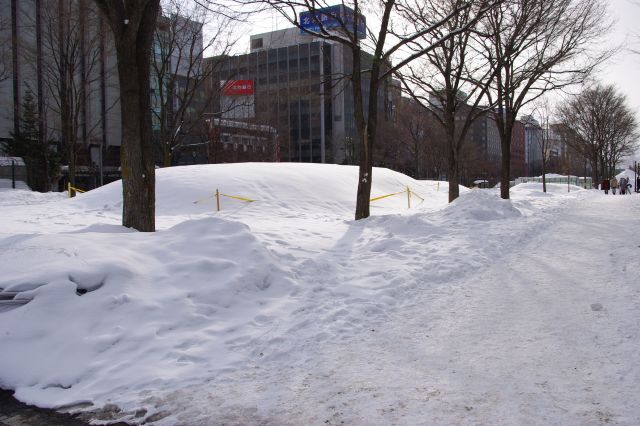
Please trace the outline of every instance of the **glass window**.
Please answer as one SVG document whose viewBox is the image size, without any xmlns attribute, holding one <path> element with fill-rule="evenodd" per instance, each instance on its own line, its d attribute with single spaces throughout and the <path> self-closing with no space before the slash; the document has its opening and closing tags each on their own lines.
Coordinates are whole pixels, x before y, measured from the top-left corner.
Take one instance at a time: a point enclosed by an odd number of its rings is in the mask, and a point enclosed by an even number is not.
<svg viewBox="0 0 640 426">
<path fill-rule="evenodd" d="M 299 71 L 300 79 L 307 79 L 309 70 L 309 44 L 303 44 L 299 46 Z"/>
<path fill-rule="evenodd" d="M 277 83 L 277 50 L 268 50 L 268 80 L 269 84 L 273 84 Z"/>
<path fill-rule="evenodd" d="M 260 51 L 257 56 L 258 66 L 258 81 L 259 85 L 266 85 L 267 81 L 267 51 Z"/>
<path fill-rule="evenodd" d="M 251 49 L 258 49 L 263 47 L 263 39 L 261 38 L 256 38 L 251 40 Z"/>
<path fill-rule="evenodd" d="M 298 79 L 298 46 L 292 46 L 288 48 L 289 66 L 289 81 L 294 81 Z"/>
<path fill-rule="evenodd" d="M 320 47 L 318 42 L 313 42 L 310 47 L 310 75 L 313 77 L 320 75 Z"/>
<path fill-rule="evenodd" d="M 278 71 L 279 79 L 280 83 L 286 83 L 288 76 L 288 72 L 287 68 L 288 64 L 287 47 L 278 49 Z"/>
</svg>

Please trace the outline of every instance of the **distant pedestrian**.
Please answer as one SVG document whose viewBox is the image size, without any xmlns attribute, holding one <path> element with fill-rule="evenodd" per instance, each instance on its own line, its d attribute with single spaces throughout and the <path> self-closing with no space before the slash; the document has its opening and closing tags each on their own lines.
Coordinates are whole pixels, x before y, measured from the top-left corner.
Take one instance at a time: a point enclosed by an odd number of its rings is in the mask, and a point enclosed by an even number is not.
<svg viewBox="0 0 640 426">
<path fill-rule="evenodd" d="M 631 183 L 627 183 L 626 186 L 627 186 L 626 191 L 626 193 L 630 195 L 632 191 L 632 185 Z M 627 180 L 628 182 L 628 179 Z"/>
<path fill-rule="evenodd" d="M 618 186 L 618 180 L 614 177 L 613 177 L 610 182 L 610 187 L 613 195 L 616 195 L 616 193 Z"/>
<path fill-rule="evenodd" d="M 621 177 L 619 181 L 620 196 L 621 195 L 625 195 L 627 187 L 627 179 L 623 177 Z"/>
<path fill-rule="evenodd" d="M 607 179 L 603 179 L 601 186 L 601 189 L 604 190 L 605 194 L 608 194 L 610 189 L 610 181 Z"/>
<path fill-rule="evenodd" d="M 640 192 L 640 176 L 638 176 L 636 180 L 636 183 L 635 192 Z"/>
</svg>

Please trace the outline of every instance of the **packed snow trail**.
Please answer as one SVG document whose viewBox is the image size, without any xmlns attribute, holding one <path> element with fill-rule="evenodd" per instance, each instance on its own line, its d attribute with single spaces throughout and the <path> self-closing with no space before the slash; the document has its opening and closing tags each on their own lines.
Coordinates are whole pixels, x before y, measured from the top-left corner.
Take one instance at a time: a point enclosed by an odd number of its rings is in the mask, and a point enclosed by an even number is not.
<svg viewBox="0 0 640 426">
<path fill-rule="evenodd" d="M 451 295 L 433 302 L 431 294 L 423 294 L 412 312 L 406 312 L 394 321 L 394 327 L 388 331 L 390 340 L 394 336 L 407 362 L 395 378 L 401 388 L 396 406 L 402 402 L 407 406 L 389 421 L 402 423 L 402 411 L 409 413 L 417 423 L 422 419 L 427 423 L 576 425 L 595 424 L 640 424 L 640 409 L 636 400 L 637 387 L 640 382 L 640 305 L 638 279 L 640 247 L 638 203 L 629 197 L 605 197 L 578 202 L 577 208 L 567 209 L 553 226 L 477 275 L 467 276 L 453 287 Z M 418 392 L 412 399 L 408 389 L 424 388 L 429 401 L 420 401 Z"/>
<path fill-rule="evenodd" d="M 335 329 L 318 342 L 310 331 L 311 342 L 297 337 L 293 340 L 301 345 L 297 355 L 287 355 L 291 365 L 271 359 L 211 380 L 207 386 L 180 390 L 172 394 L 173 402 L 160 398 L 157 405 L 166 409 L 168 423 L 197 424 L 316 424 L 407 425 L 426 424 L 559 425 L 640 424 L 640 407 L 637 402 L 637 390 L 640 379 L 640 290 L 635 284 L 640 266 L 640 236 L 632 230 L 639 230 L 640 205 L 635 197 L 591 197 L 570 201 L 538 224 L 538 232 L 519 244 L 506 245 L 508 253 L 439 287 L 416 287 L 414 302 L 388 311 L 380 322 L 380 312 L 373 312 L 371 324 L 342 334 Z M 288 345 L 285 335 L 273 344 Z M 305 334 L 302 327 L 292 332 Z M 312 331 L 315 324 L 303 324 Z"/>
</svg>

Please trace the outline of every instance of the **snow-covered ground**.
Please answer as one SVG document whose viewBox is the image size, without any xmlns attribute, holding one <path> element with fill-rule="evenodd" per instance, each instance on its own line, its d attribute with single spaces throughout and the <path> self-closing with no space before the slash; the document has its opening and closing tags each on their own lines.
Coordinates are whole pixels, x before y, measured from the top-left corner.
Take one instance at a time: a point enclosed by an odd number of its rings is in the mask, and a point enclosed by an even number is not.
<svg viewBox="0 0 640 426">
<path fill-rule="evenodd" d="M 640 196 L 614 196 L 564 185 L 548 185 L 549 193 L 541 193 L 541 184 L 523 184 L 512 189 L 512 201 L 501 200 L 495 190 L 462 190 L 462 196 L 448 206 L 446 182 L 417 181 L 386 169 L 374 169 L 372 197 L 403 191 L 408 185 L 416 194 L 407 210 L 407 192 L 373 202 L 371 218 L 353 222 L 357 168 L 344 166 L 288 164 L 233 164 L 160 169 L 157 176 L 157 233 L 135 233 L 120 226 L 120 186 L 117 182 L 69 200 L 62 194 L 38 194 L 20 190 L 0 189 L 0 300 L 0 328 L 0 386 L 15 389 L 17 398 L 40 406 L 92 411 L 94 419 L 193 425 L 240 424 L 313 424 L 401 425 L 428 424 L 557 425 L 640 424 Z M 258 200 L 250 203 L 222 196 L 218 214 L 212 196 L 216 189 L 225 194 Z"/>
</svg>

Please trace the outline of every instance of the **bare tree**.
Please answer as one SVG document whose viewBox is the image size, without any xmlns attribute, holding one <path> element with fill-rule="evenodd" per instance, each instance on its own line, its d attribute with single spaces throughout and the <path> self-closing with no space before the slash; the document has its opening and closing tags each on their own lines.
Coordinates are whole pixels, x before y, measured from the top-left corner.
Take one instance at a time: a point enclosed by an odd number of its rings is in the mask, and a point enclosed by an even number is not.
<svg viewBox="0 0 640 426">
<path fill-rule="evenodd" d="M 394 123 L 393 133 L 388 139 L 396 140 L 407 157 L 405 167 L 407 173 L 416 178 L 438 178 L 446 171 L 446 155 L 447 149 L 445 136 L 442 128 L 430 112 L 410 97 L 403 97 L 397 107 L 397 119 Z"/>
<path fill-rule="evenodd" d="M 117 55 L 122 125 L 121 163 L 123 194 L 123 225 L 142 231 L 151 232 L 155 231 L 155 170 L 150 109 L 150 58 L 155 27 L 159 9 L 159 0 L 94 0 L 103 13 L 112 31 Z"/>
<path fill-rule="evenodd" d="M 449 186 L 449 203 L 459 197 L 459 188 L 463 149 L 474 121 L 491 108 L 486 102 L 485 95 L 490 86 L 493 70 L 474 46 L 476 39 L 486 35 L 477 33 L 475 27 L 482 12 L 498 6 L 499 2 L 485 1 L 474 2 L 471 8 L 461 9 L 466 0 L 428 0 L 418 9 L 413 11 L 407 16 L 418 28 L 431 22 L 441 20 L 456 10 L 461 10 L 443 25 L 433 31 L 434 35 L 445 40 L 413 64 L 408 64 L 401 77 L 408 93 L 428 111 L 432 113 L 439 124 L 443 129 L 447 144 L 447 167 Z M 420 51 L 421 42 L 409 44 L 413 51 Z M 455 32 L 459 28 L 468 28 L 463 32 Z M 455 34 L 447 38 L 446 34 Z M 479 105 L 484 102 L 483 108 Z"/>
<path fill-rule="evenodd" d="M 163 16 L 159 18 L 154 35 L 154 54 L 151 62 L 153 90 L 152 95 L 152 110 L 163 166 L 171 166 L 173 151 L 179 146 L 184 135 L 201 130 L 204 114 L 210 111 L 212 104 L 220 89 L 207 83 L 216 74 L 222 61 L 210 61 L 206 65 L 203 60 L 203 52 L 207 50 L 209 55 L 223 56 L 228 54 L 235 41 L 233 37 L 232 25 L 237 19 L 225 13 L 214 13 L 210 8 L 197 3 L 187 3 L 177 0 L 166 0 L 162 2 Z"/>
<path fill-rule="evenodd" d="M 367 38 L 361 43 L 359 35 L 364 30 L 364 19 L 362 14 L 366 5 L 357 0 L 345 1 L 339 6 L 331 8 L 325 1 L 306 0 L 255 0 L 255 3 L 266 3 L 295 25 L 306 30 L 309 34 L 344 45 L 350 52 L 353 72 L 350 76 L 359 149 L 359 176 L 356 203 L 355 220 L 366 218 L 370 215 L 369 204 L 372 180 L 373 153 L 378 125 L 378 112 L 377 101 L 380 90 L 386 80 L 391 78 L 397 71 L 424 55 L 449 37 L 461 32 L 467 31 L 467 27 L 457 28 L 443 37 L 435 32 L 452 19 L 472 6 L 472 2 L 465 2 L 445 16 L 432 21 L 426 21 L 419 28 L 408 24 L 407 19 L 412 10 L 420 7 L 421 2 L 416 0 L 383 0 L 372 6 L 370 12 L 379 12 L 379 26 L 375 29 L 369 29 Z M 308 23 L 299 22 L 297 12 L 300 8 L 308 13 Z M 413 43 L 415 47 L 420 42 L 421 48 L 407 54 L 405 48 Z"/>
<path fill-rule="evenodd" d="M 540 137 L 535 139 L 535 146 L 533 148 L 538 150 L 541 155 L 542 175 L 543 192 L 547 192 L 546 181 L 546 176 L 551 147 L 551 140 L 550 135 L 552 131 L 549 122 L 551 118 L 552 112 L 548 97 L 540 97 L 534 103 L 534 110 L 532 114 L 540 124 L 541 128 L 541 132 Z"/>
<path fill-rule="evenodd" d="M 436 147 L 436 141 L 442 140 L 439 138 L 434 138 L 430 118 L 425 111 L 407 108 L 407 111 L 401 111 L 405 128 L 403 141 L 407 147 L 413 161 L 413 176 L 417 178 L 422 178 L 429 177 L 429 172 L 431 172 L 431 176 L 436 175 L 442 169 L 441 162 L 436 160 L 444 158 L 444 152 L 438 153 Z"/>
<path fill-rule="evenodd" d="M 86 120 L 87 101 L 91 94 L 93 83 L 99 78 L 98 69 L 100 59 L 102 30 L 96 10 L 89 5 L 86 0 L 49 0 L 41 10 L 42 44 L 40 52 L 34 51 L 26 51 L 35 58 L 40 54 L 45 59 L 40 61 L 43 86 L 43 107 L 56 116 L 56 124 L 46 123 L 50 130 L 54 130 L 62 143 L 64 160 L 68 166 L 68 177 L 71 184 L 75 185 L 76 166 L 80 138 L 84 142 L 97 125 L 92 126 Z"/>
<path fill-rule="evenodd" d="M 510 153 L 512 130 L 518 114 L 523 107 L 547 92 L 583 82 L 590 75 L 592 70 L 610 55 L 605 52 L 594 52 L 594 45 L 605 33 L 609 27 L 605 3 L 601 0 L 508 0 L 499 7 L 491 9 L 484 21 L 485 31 L 492 36 L 483 39 L 485 53 L 488 63 L 495 68 L 492 88 L 488 93 L 491 104 L 496 103 L 495 117 L 501 141 L 501 198 L 509 199 Z"/>
<path fill-rule="evenodd" d="M 410 156 L 412 163 L 411 167 L 412 175 L 416 178 L 423 178 L 427 176 L 428 162 L 428 157 L 432 135 L 428 113 L 410 98 L 403 98 L 398 106 L 398 116 L 402 118 L 396 122 L 397 133 L 396 138 L 405 146 Z"/>
<path fill-rule="evenodd" d="M 27 183 L 32 190 L 42 192 L 47 192 L 51 190 L 52 181 L 57 178 L 59 170 L 59 157 L 55 151 L 55 146 L 51 144 L 39 134 L 41 127 L 36 103 L 31 90 L 27 89 L 24 96 L 20 120 L 20 131 L 12 134 L 12 138 L 6 142 L 5 147 L 8 154 L 13 156 L 22 157 L 26 166 Z"/>
<path fill-rule="evenodd" d="M 600 182 L 601 178 L 611 178 L 615 173 L 615 169 L 623 158 L 633 153 L 638 147 L 638 123 L 633 112 L 629 107 L 625 96 L 617 92 L 612 85 L 603 86 L 598 84 L 592 88 L 587 89 L 564 104 L 559 108 L 560 117 L 564 125 L 571 135 L 568 139 L 574 149 L 583 154 L 591 163 L 593 183 Z"/>
</svg>

